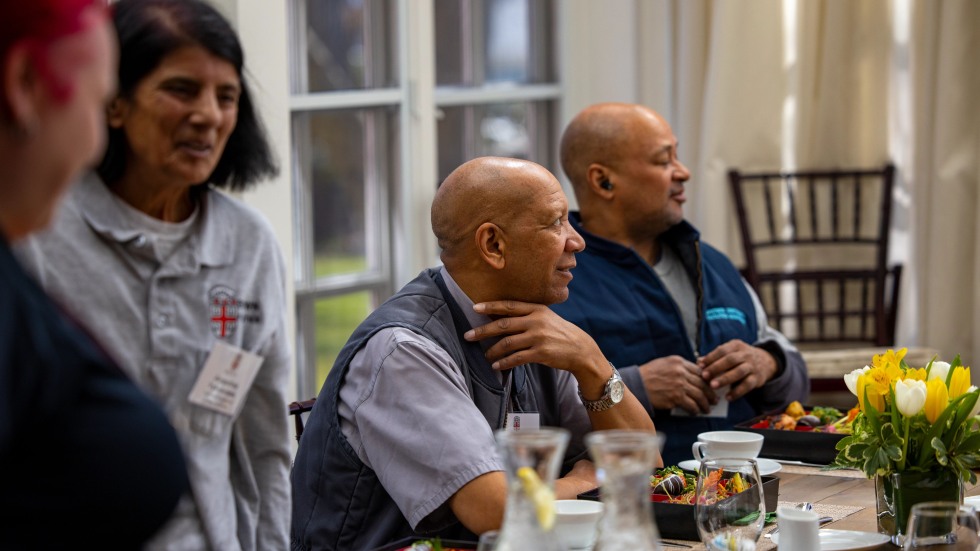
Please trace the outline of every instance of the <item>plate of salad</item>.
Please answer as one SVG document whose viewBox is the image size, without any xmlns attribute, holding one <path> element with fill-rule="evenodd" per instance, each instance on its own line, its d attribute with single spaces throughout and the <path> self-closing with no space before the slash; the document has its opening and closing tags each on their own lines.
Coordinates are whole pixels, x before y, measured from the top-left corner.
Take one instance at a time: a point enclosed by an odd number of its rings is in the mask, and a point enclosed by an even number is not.
<svg viewBox="0 0 980 551">
<path fill-rule="evenodd" d="M 759 433 L 765 436 L 760 457 L 817 464 L 831 464 L 837 456 L 836 443 L 850 433 L 851 424 L 859 411 L 856 407 L 846 412 L 830 407 L 804 405 L 799 402 L 794 402 L 783 409 L 769 412 L 736 425 L 735 429 Z"/>
<path fill-rule="evenodd" d="M 700 538 L 695 521 L 693 500 L 696 486 L 696 474 L 684 470 L 678 466 L 670 466 L 653 472 L 650 478 L 650 487 L 653 515 L 661 536 L 666 539 L 699 540 Z M 766 509 L 774 511 L 778 502 L 779 490 L 779 478 L 772 476 L 761 476 L 766 502 Z M 578 495 L 579 499 L 599 500 L 601 496 L 598 488 Z"/>
</svg>

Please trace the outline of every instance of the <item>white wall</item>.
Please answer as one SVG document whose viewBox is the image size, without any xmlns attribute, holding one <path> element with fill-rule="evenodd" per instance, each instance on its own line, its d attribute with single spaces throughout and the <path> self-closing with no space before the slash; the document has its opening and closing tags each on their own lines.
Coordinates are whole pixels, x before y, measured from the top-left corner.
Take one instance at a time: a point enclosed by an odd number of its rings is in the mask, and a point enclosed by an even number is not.
<svg viewBox="0 0 980 551">
<path fill-rule="evenodd" d="M 272 225 L 285 258 L 287 271 L 287 297 L 293 297 L 293 219 L 292 210 L 289 87 L 286 1 L 252 0 L 212 0 L 232 22 L 238 31 L 245 51 L 246 71 L 257 108 L 264 122 L 280 165 L 280 174 L 276 179 L 262 183 L 253 190 L 243 194 L 242 198 L 249 204 L 263 212 Z M 288 301 L 287 306 L 289 342 L 295 343 L 295 310 L 293 301 Z M 295 369 L 294 378 L 290 385 L 290 392 L 295 393 Z"/>
<path fill-rule="evenodd" d="M 559 132 L 581 110 L 591 104 L 602 102 L 642 103 L 666 114 L 670 113 L 672 87 L 669 79 L 671 37 L 644 26 L 643 22 L 671 17 L 670 3 L 666 0 L 559 0 L 559 61 L 564 90 L 564 98 L 560 109 Z M 576 204 L 564 174 L 559 174 L 573 209 Z"/>
</svg>

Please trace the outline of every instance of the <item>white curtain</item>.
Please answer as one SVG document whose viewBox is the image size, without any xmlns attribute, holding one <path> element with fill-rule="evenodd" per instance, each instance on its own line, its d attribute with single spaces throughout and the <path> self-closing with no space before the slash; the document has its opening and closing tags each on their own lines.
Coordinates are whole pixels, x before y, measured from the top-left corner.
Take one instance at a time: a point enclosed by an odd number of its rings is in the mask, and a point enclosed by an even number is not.
<svg viewBox="0 0 980 551">
<path fill-rule="evenodd" d="M 910 45 L 911 101 L 911 133 L 910 184 L 912 204 L 912 291 L 906 298 L 916 309 L 911 325 L 921 342 L 929 343 L 951 354 L 959 351 L 967 365 L 974 364 L 980 372 L 980 285 L 976 282 L 980 269 L 980 244 L 977 214 L 980 210 L 980 161 L 980 3 L 973 0 L 916 0 L 913 5 Z"/>
<path fill-rule="evenodd" d="M 975 214 L 980 210 L 980 107 L 980 2 L 964 0 L 665 0 L 663 9 L 639 10 L 638 33 L 661 33 L 669 38 L 669 95 L 640 90 L 640 100 L 661 112 L 670 120 L 681 143 L 681 158 L 693 171 L 686 214 L 710 242 L 742 263 L 726 175 L 730 166 L 745 170 L 877 166 L 890 159 L 898 166 L 891 258 L 905 264 L 896 344 L 936 347 L 948 358 L 960 352 L 968 366 L 980 349 L 980 312 L 980 286 L 974 283 L 980 268 L 980 242 Z"/>
</svg>

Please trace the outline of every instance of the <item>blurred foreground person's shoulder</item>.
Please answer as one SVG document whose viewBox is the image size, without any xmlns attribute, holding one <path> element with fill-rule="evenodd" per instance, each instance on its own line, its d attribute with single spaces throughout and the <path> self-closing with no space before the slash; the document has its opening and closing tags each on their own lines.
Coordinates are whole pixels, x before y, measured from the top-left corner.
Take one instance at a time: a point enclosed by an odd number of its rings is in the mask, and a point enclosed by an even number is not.
<svg viewBox="0 0 980 551">
<path fill-rule="evenodd" d="M 10 244 L 47 226 L 68 183 L 97 156 L 103 144 L 104 105 L 114 88 L 116 46 L 102 5 L 92 0 L 0 0 L 0 117 L 0 549 L 63 548 L 93 544 L 109 549 L 137 549 L 166 521 L 188 483 L 179 443 L 161 408 L 136 387 L 79 325 L 68 319 L 26 273 L 11 252 Z"/>
</svg>

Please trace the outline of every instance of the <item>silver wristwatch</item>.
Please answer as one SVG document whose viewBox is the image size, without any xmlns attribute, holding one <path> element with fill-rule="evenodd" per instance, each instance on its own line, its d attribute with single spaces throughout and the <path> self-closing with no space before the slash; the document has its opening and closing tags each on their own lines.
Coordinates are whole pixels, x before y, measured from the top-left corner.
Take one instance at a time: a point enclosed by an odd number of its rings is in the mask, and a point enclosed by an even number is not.
<svg viewBox="0 0 980 551">
<path fill-rule="evenodd" d="M 611 363 L 610 365 L 614 372 L 605 385 L 604 393 L 598 400 L 588 400 L 584 397 L 579 388 L 579 395 L 583 404 L 588 411 L 597 412 L 606 410 L 621 402 L 624 396 L 625 385 L 617 369 Z"/>
</svg>

